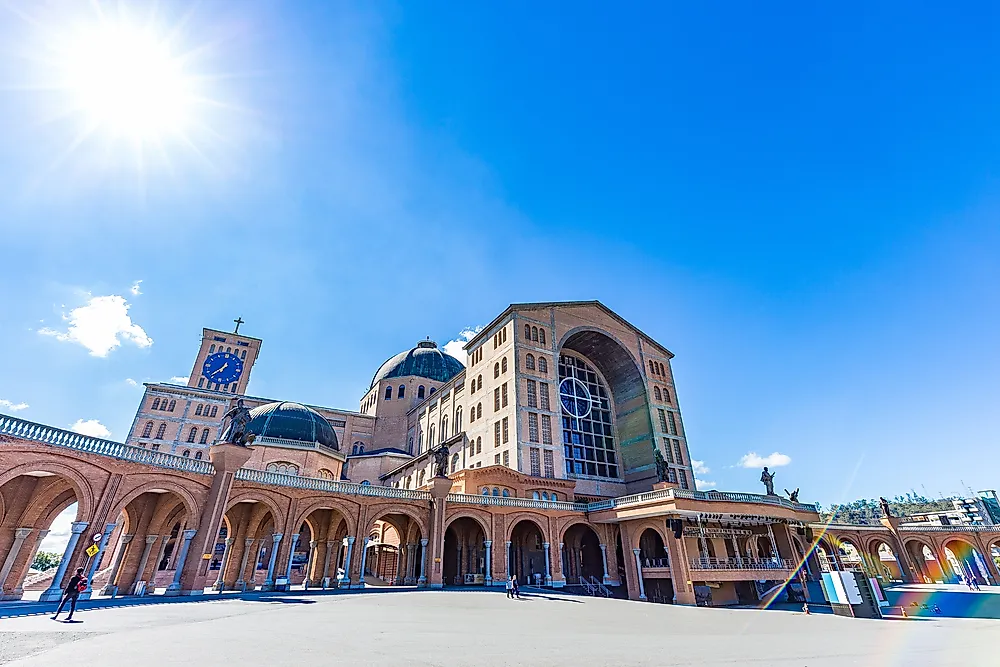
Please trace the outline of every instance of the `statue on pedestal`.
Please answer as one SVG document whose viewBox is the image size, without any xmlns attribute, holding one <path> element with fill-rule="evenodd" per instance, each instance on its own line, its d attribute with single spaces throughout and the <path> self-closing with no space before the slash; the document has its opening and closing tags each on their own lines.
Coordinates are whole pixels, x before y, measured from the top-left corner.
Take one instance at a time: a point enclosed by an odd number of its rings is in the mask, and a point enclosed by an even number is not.
<svg viewBox="0 0 1000 667">
<path fill-rule="evenodd" d="M 773 480 L 776 473 L 770 473 L 767 466 L 765 466 L 761 474 L 760 480 L 765 486 L 767 495 L 775 495 L 773 485 Z"/>
<path fill-rule="evenodd" d="M 656 474 L 659 482 L 667 482 L 667 467 L 663 456 L 658 447 L 654 446 L 654 458 L 656 469 Z"/>
<path fill-rule="evenodd" d="M 448 477 L 449 461 L 449 449 L 443 445 L 434 452 L 435 476 L 438 477 Z"/>
<path fill-rule="evenodd" d="M 786 495 L 788 495 L 791 502 L 797 503 L 799 502 L 798 498 L 799 494 L 799 488 L 796 488 L 793 492 L 789 492 L 786 488 L 785 491 Z"/>
<path fill-rule="evenodd" d="M 245 407 L 242 399 L 237 399 L 237 405 L 225 414 L 223 418 L 224 427 L 220 437 L 219 442 L 228 442 L 236 445 L 245 447 L 251 445 L 255 438 L 255 435 L 247 432 L 246 428 L 251 420 L 250 410 Z"/>
</svg>

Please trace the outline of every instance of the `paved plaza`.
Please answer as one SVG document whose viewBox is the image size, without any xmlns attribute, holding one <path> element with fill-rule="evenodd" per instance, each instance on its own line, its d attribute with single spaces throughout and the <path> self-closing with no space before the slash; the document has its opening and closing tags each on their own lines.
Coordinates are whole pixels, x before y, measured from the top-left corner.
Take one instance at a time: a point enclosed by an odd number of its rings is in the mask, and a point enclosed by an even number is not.
<svg viewBox="0 0 1000 667">
<path fill-rule="evenodd" d="M 0 662 L 11 665 L 265 665 L 269 667 L 311 664 L 392 665 L 761 665 L 812 667 L 831 665 L 996 665 L 995 649 L 991 646 L 1000 630 L 999 621 L 970 619 L 898 620 L 870 621 L 790 612 L 679 607 L 545 593 L 510 602 L 502 593 L 413 591 L 380 593 L 259 596 L 257 600 L 215 599 L 79 611 L 77 624 L 53 622 L 45 615 L 0 619 Z"/>
</svg>

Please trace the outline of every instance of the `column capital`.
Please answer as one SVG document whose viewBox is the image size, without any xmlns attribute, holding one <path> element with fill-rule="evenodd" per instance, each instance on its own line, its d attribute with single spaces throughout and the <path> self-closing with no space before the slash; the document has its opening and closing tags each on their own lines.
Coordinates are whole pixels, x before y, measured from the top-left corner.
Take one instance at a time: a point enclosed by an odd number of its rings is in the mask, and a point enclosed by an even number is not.
<svg viewBox="0 0 1000 667">
<path fill-rule="evenodd" d="M 314 548 L 318 545 L 318 541 L 316 540 L 311 540 L 309 543 L 310 548 Z"/>
<path fill-rule="evenodd" d="M 34 528 L 16 528 L 14 532 L 16 539 L 22 539 L 22 540 L 26 538 L 30 535 Z"/>
<path fill-rule="evenodd" d="M 71 525 L 71 532 L 74 534 L 80 534 L 84 532 L 89 525 L 89 522 L 73 522 Z"/>
<path fill-rule="evenodd" d="M 508 540 L 507 540 L 505 544 L 508 548 L 512 543 L 512 541 Z"/>
<path fill-rule="evenodd" d="M 632 550 L 635 556 L 638 557 L 640 553 L 640 549 L 638 548 L 633 548 Z"/>
<path fill-rule="evenodd" d="M 564 542 L 559 542 L 559 549 L 561 552 L 564 548 Z"/>
<path fill-rule="evenodd" d="M 227 537 L 224 542 L 227 548 L 228 547 L 232 545 L 235 541 L 235 538 L 229 537 Z"/>
<path fill-rule="evenodd" d="M 606 551 L 607 547 L 607 545 L 603 543 L 599 544 L 599 546 L 602 551 Z"/>
<path fill-rule="evenodd" d="M 274 544 L 276 544 L 280 542 L 284 534 L 280 533 L 273 533 L 271 537 Z"/>
<path fill-rule="evenodd" d="M 356 536 L 347 536 L 347 540 L 349 545 L 353 545 L 356 540 Z"/>
<path fill-rule="evenodd" d="M 189 541 L 193 539 L 197 533 L 197 529 L 188 529 L 183 531 L 183 534 L 185 541 Z"/>
<path fill-rule="evenodd" d="M 543 548 L 545 549 L 549 549 L 550 545 L 550 543 L 548 542 L 543 542 Z"/>
<path fill-rule="evenodd" d="M 121 539 L 123 544 L 127 544 L 134 538 L 134 534 L 124 534 Z"/>
<path fill-rule="evenodd" d="M 484 546 L 488 548 L 492 546 L 492 541 L 490 540 L 485 540 L 484 542 Z"/>
<path fill-rule="evenodd" d="M 292 542 L 296 544 L 298 543 L 300 539 L 300 533 L 296 533 L 292 535 Z"/>
<path fill-rule="evenodd" d="M 49 533 L 51 529 L 48 529 L 44 530 L 39 530 L 38 535 L 38 540 L 40 541 L 46 537 Z"/>
<path fill-rule="evenodd" d="M 254 539 L 256 538 L 245 538 L 244 543 L 245 541 L 245 547 L 247 548 L 251 547 L 256 540 Z"/>
<path fill-rule="evenodd" d="M 425 547 L 429 544 L 429 540 L 427 539 L 421 539 L 420 542 L 421 546 Z"/>
<path fill-rule="evenodd" d="M 152 544 L 156 542 L 159 538 L 161 536 L 157 535 L 147 535 L 145 538 L 145 543 L 148 544 Z"/>
</svg>

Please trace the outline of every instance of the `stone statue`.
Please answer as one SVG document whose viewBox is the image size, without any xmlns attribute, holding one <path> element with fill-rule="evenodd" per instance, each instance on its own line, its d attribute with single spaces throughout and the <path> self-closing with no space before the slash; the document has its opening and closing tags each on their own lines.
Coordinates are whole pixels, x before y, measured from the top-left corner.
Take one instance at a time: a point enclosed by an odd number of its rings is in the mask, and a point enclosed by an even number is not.
<svg viewBox="0 0 1000 667">
<path fill-rule="evenodd" d="M 889 518 L 893 516 L 891 512 L 889 501 L 883 497 L 879 498 L 880 507 L 884 517 Z"/>
<path fill-rule="evenodd" d="M 654 459 L 656 467 L 656 474 L 659 482 L 663 482 L 667 481 L 667 467 L 663 456 L 658 447 L 654 446 Z"/>
<path fill-rule="evenodd" d="M 219 442 L 228 442 L 240 446 L 249 446 L 255 440 L 255 435 L 251 433 L 247 433 L 247 426 L 251 420 L 250 410 L 245 407 L 242 399 L 237 399 L 237 405 L 225 414 L 223 418 L 224 427 Z"/>
<path fill-rule="evenodd" d="M 760 479 L 760 480 L 765 486 L 767 495 L 775 495 L 773 485 L 773 481 L 775 474 L 768 471 L 768 467 L 764 466 Z"/>
<path fill-rule="evenodd" d="M 797 503 L 799 502 L 798 498 L 799 494 L 799 488 L 796 488 L 793 492 L 789 492 L 786 488 L 785 491 L 786 495 L 788 495 L 791 502 Z"/>
<path fill-rule="evenodd" d="M 435 477 L 447 477 L 449 468 L 449 448 L 443 445 L 434 452 L 435 473 Z"/>
</svg>

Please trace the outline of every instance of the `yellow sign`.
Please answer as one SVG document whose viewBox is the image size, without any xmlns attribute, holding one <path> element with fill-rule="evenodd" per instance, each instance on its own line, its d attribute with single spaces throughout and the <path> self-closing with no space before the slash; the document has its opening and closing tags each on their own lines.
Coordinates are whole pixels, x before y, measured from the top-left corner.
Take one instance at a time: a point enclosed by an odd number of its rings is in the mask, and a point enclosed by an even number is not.
<svg viewBox="0 0 1000 667">
<path fill-rule="evenodd" d="M 93 544 L 86 549 L 86 553 L 88 557 L 92 557 L 96 555 L 100 550 L 96 544 Z"/>
<path fill-rule="evenodd" d="M 203 560 L 209 560 L 212 558 L 212 554 L 210 553 L 204 553 L 202 557 Z"/>
</svg>

